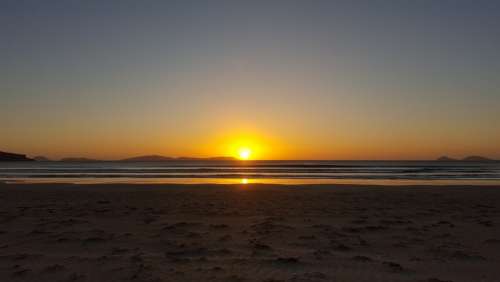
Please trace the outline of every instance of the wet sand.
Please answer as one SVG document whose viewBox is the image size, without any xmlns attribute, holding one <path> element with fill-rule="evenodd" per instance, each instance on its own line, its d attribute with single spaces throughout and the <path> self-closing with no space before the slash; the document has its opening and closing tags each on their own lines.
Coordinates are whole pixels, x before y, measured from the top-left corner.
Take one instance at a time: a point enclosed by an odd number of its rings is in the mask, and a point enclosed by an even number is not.
<svg viewBox="0 0 500 282">
<path fill-rule="evenodd" d="M 14 185 L 0 184 L 0 281 L 262 281 L 272 282 L 285 281 L 500 281 L 500 187 L 444 186 L 397 187 L 338 185 L 315 186 L 243 185 L 81 185 L 47 184 Z"/>
</svg>

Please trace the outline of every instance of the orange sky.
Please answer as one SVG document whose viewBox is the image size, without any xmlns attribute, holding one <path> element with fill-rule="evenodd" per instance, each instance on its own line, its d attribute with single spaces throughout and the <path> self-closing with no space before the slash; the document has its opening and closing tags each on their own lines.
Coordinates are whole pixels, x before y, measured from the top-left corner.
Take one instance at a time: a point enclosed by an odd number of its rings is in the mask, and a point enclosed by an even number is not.
<svg viewBox="0 0 500 282">
<path fill-rule="evenodd" d="M 0 53 L 0 150 L 57 158 L 76 157 L 115 159 L 148 154 L 202 157 L 235 155 L 240 146 L 250 147 L 256 159 L 433 159 L 442 155 L 461 157 L 468 155 L 482 155 L 500 159 L 500 82 L 498 78 L 500 63 L 499 11 L 470 1 L 393 2 L 381 5 L 375 1 L 321 1 L 313 4 L 308 1 L 293 1 L 285 5 L 279 1 L 224 1 L 220 2 L 158 1 L 145 5 L 124 1 L 67 1 L 39 4 L 15 1 L 0 8 L 2 46 Z"/>
</svg>

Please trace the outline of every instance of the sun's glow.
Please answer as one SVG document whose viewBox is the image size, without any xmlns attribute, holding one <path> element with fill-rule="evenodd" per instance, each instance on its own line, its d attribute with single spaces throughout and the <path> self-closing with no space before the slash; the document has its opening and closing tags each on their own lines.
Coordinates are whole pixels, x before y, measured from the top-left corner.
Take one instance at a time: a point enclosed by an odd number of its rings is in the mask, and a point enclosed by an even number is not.
<svg viewBox="0 0 500 282">
<path fill-rule="evenodd" d="M 238 158 L 241 160 L 247 160 L 251 158 L 252 153 L 251 149 L 246 147 L 243 147 L 238 150 Z"/>
<path fill-rule="evenodd" d="M 248 179 L 244 178 L 243 177 L 240 181 L 241 184 L 248 184 L 249 183 Z"/>
<path fill-rule="evenodd" d="M 254 161 L 269 158 L 276 150 L 269 150 L 274 144 L 264 135 L 255 133 L 250 130 L 242 133 L 236 132 L 231 132 L 229 128 L 227 133 L 223 134 L 219 137 L 216 138 L 214 143 L 207 143 L 206 148 L 206 152 L 210 151 L 212 155 L 230 156 L 241 161 L 250 160 Z M 277 148 L 281 148 L 284 146 L 276 145 Z"/>
</svg>

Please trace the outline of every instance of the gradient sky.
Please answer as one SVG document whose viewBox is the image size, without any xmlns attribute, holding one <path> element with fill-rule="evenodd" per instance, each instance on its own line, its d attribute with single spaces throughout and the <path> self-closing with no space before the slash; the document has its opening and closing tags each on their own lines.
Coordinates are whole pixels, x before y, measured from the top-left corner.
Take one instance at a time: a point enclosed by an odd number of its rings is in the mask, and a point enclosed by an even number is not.
<svg viewBox="0 0 500 282">
<path fill-rule="evenodd" d="M 458 157 L 476 153 L 500 159 L 500 1 L 269 1 L 91 1 L 87 0 L 41 1 L 5 0 L 0 2 L 0 150 L 57 158 L 75 156 L 112 159 L 151 153 L 178 156 L 208 156 L 232 154 L 239 145 L 253 147 L 255 159 L 428 159 L 445 154 Z"/>
</svg>

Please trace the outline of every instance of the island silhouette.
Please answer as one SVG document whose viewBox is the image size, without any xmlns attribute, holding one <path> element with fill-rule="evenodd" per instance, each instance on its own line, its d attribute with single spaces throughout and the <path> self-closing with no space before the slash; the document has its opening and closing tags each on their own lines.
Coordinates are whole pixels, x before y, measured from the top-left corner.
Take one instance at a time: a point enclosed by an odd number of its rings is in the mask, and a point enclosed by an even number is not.
<svg viewBox="0 0 500 282">
<path fill-rule="evenodd" d="M 26 155 L 13 153 L 4 152 L 0 151 L 0 161 L 34 161 L 34 160 L 27 157 Z"/>
<path fill-rule="evenodd" d="M 80 157 L 68 157 L 57 160 L 52 160 L 43 156 L 36 156 L 30 159 L 27 155 L 18 153 L 13 153 L 0 151 L 0 161 L 31 161 L 46 162 L 50 161 L 71 162 L 102 162 L 106 161 L 121 162 L 151 162 L 174 161 L 234 161 L 238 160 L 238 158 L 225 156 L 207 157 L 174 157 L 158 155 L 145 155 L 121 159 L 115 160 L 105 160 Z M 493 159 L 476 155 L 472 155 L 461 159 L 453 158 L 445 155 L 433 160 L 439 162 L 494 162 L 499 161 Z"/>
<path fill-rule="evenodd" d="M 446 156 L 439 157 L 436 161 L 443 162 L 486 162 L 497 161 L 492 159 L 480 156 L 472 155 L 470 156 L 468 156 L 462 159 L 457 159 Z"/>
</svg>

